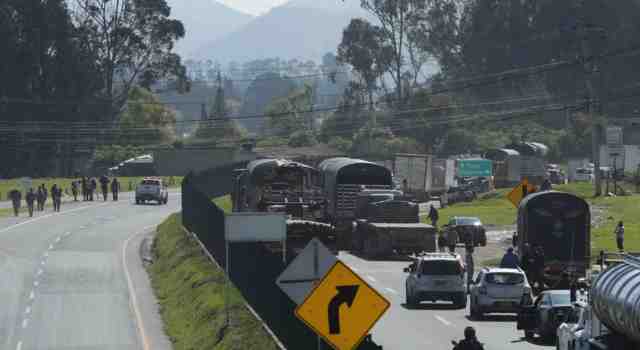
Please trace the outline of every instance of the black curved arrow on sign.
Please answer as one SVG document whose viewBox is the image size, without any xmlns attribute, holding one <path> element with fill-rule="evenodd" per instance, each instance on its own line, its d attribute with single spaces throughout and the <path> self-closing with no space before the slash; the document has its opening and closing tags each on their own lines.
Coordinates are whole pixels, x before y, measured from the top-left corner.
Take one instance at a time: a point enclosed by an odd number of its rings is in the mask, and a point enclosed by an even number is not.
<svg viewBox="0 0 640 350">
<path fill-rule="evenodd" d="M 329 330 L 330 334 L 340 334 L 340 319 L 339 314 L 340 306 L 345 303 L 350 307 L 355 299 L 359 286 L 357 285 L 350 285 L 348 286 L 337 286 L 338 294 L 332 298 L 328 306 L 328 312 Z"/>
</svg>

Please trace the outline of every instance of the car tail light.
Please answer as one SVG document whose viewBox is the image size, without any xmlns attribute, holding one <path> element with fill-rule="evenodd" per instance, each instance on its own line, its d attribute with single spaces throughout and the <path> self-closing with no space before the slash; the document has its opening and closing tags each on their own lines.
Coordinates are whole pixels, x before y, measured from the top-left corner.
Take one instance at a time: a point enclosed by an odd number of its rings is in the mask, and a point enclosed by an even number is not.
<svg viewBox="0 0 640 350">
<path fill-rule="evenodd" d="M 482 295 L 486 295 L 487 293 L 487 288 L 485 286 L 481 286 L 479 289 L 479 293 Z"/>
</svg>

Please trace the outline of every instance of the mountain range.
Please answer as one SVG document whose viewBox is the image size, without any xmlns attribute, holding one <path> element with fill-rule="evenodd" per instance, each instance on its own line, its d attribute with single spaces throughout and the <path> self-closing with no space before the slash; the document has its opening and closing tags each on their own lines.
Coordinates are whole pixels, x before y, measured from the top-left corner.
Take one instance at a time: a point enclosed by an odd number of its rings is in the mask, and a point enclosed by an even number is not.
<svg viewBox="0 0 640 350">
<path fill-rule="evenodd" d="M 168 0 L 173 9 L 172 17 L 182 20 L 187 30 L 187 36 L 177 44 L 177 52 L 186 58 L 207 59 L 224 63 L 234 60 L 241 62 L 254 59 L 277 57 L 288 59 L 319 60 L 326 52 L 334 52 L 341 39 L 343 30 L 353 17 L 367 17 L 366 12 L 361 9 L 357 0 L 293 0 L 274 8 L 261 16 L 253 17 L 211 0 Z"/>
</svg>

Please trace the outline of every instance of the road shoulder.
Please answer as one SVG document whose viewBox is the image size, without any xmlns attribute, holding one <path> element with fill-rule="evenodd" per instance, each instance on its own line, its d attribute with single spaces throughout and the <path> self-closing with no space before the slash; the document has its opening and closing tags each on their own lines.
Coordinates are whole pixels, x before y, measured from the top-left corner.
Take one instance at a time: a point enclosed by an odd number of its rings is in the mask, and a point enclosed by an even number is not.
<svg viewBox="0 0 640 350">
<path fill-rule="evenodd" d="M 125 247 L 125 268 L 129 274 L 135 298 L 130 296 L 130 301 L 132 304 L 135 300 L 136 305 L 132 305 L 133 312 L 136 316 L 142 347 L 145 350 L 169 350 L 173 349 L 172 344 L 164 329 L 164 324 L 159 309 L 159 305 L 152 288 L 150 279 L 143 265 L 143 257 L 141 256 L 142 246 L 145 239 L 152 239 L 155 234 L 155 229 L 150 229 L 130 238 Z"/>
</svg>

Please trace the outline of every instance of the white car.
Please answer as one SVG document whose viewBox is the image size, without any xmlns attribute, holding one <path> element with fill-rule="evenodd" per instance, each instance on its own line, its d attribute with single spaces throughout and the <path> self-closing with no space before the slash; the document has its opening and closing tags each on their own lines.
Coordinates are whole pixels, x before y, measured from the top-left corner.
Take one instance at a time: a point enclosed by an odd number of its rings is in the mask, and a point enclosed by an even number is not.
<svg viewBox="0 0 640 350">
<path fill-rule="evenodd" d="M 499 312 L 504 313 L 517 313 L 522 302 L 529 303 L 532 299 L 531 293 L 532 289 L 527 280 L 525 273 L 521 269 L 501 268 L 483 268 L 478 274 L 470 287 L 470 313 L 472 318 L 477 319 L 481 318 L 485 313 Z"/>
<path fill-rule="evenodd" d="M 414 307 L 423 301 L 452 301 L 455 306 L 462 308 L 466 307 L 467 302 L 465 281 L 464 276 L 464 266 L 461 258 L 459 254 L 447 253 L 425 253 L 415 257 L 414 262 L 403 271 L 410 273 L 406 280 L 405 288 L 406 302 L 407 307 Z"/>
<path fill-rule="evenodd" d="M 575 181 L 580 181 L 593 182 L 594 178 L 594 173 L 593 169 L 585 168 L 577 168 L 576 171 L 575 177 Z"/>
<path fill-rule="evenodd" d="M 155 201 L 159 204 L 168 204 L 168 192 L 167 187 L 160 178 L 144 178 L 141 182 L 136 188 L 135 192 L 135 196 L 136 204 L 146 203 L 148 201 Z"/>
</svg>

